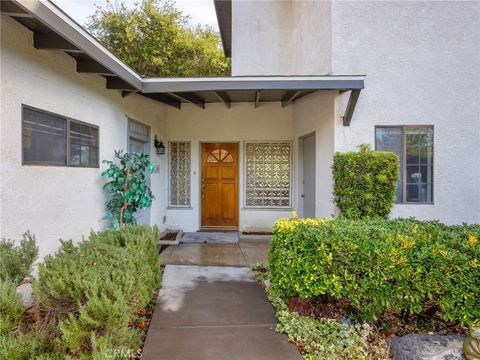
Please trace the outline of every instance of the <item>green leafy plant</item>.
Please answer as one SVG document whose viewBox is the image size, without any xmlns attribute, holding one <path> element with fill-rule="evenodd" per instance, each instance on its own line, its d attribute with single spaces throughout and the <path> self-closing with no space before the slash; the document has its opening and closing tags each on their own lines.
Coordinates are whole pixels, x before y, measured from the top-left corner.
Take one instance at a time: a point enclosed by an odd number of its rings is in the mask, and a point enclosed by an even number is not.
<svg viewBox="0 0 480 360">
<path fill-rule="evenodd" d="M 0 334 L 2 334 L 10 331 L 20 322 L 21 316 L 23 312 L 23 308 L 21 296 L 16 290 L 17 284 L 10 279 L 0 279 L 0 295 L 1 293 L 0 302 Z"/>
<path fill-rule="evenodd" d="M 59 353 L 55 354 L 49 351 L 48 342 L 43 333 L 32 331 L 28 333 L 9 333 L 0 335 L 0 359 L 5 360 L 65 360 L 65 354 Z"/>
<path fill-rule="evenodd" d="M 104 185 L 104 189 L 108 192 L 109 198 L 106 202 L 106 206 L 107 214 L 104 219 L 113 219 L 111 226 L 115 228 L 136 224 L 135 214 L 139 209 L 149 207 L 153 201 L 154 197 L 147 183 L 145 175 L 145 171 L 153 172 L 153 166 L 146 155 L 142 153 L 126 153 L 121 150 L 115 152 L 116 161 L 103 160 L 103 163 L 108 165 L 108 169 L 102 173 L 102 177 L 110 180 Z"/>
<path fill-rule="evenodd" d="M 23 238 L 17 247 L 13 241 L 2 239 L 0 242 L 0 280 L 4 280 L 9 279 L 18 284 L 22 280 L 31 272 L 32 265 L 38 256 L 38 248 L 36 245 L 35 237 L 27 231 L 23 236 Z"/>
<path fill-rule="evenodd" d="M 365 359 L 390 359 L 386 344 L 375 345 L 368 343 L 367 339 L 374 329 L 367 324 L 344 324 L 334 319 L 322 318 L 316 319 L 289 311 L 285 294 L 277 285 L 273 284 L 265 289 L 268 298 L 275 309 L 277 318 L 279 323 L 276 328 L 277 332 L 284 333 L 288 336 L 289 340 L 296 344 L 305 359 L 316 360 L 327 360 L 346 359 L 350 360 Z M 264 284 L 265 280 L 270 280 L 271 276 L 268 266 L 254 265 L 252 270 L 260 284 Z"/>
<path fill-rule="evenodd" d="M 397 155 L 392 152 L 378 151 L 370 150 L 369 145 L 360 145 L 358 152 L 335 153 L 333 165 L 334 191 L 334 200 L 342 216 L 348 218 L 360 218 L 387 217 L 391 210 L 395 199 L 395 192 L 396 184 L 399 174 L 399 160 Z"/>
<path fill-rule="evenodd" d="M 34 295 L 41 318 L 39 323 L 48 324 L 44 329 L 51 351 L 70 355 L 81 358 L 88 358 L 92 354 L 98 354 L 98 358 L 102 358 L 101 349 L 138 349 L 141 342 L 141 332 L 136 324 L 142 323 L 144 310 L 151 304 L 154 291 L 159 288 L 161 277 L 157 243 L 159 236 L 158 228 L 130 226 L 91 234 L 89 239 L 76 245 L 69 241 L 63 242 L 57 253 L 46 257 L 40 266 L 38 280 L 33 281 Z"/>
<path fill-rule="evenodd" d="M 176 77 L 185 76 L 225 76 L 230 75 L 230 59 L 224 56 L 219 33 L 209 26 L 198 25 L 194 27 L 189 24 L 189 18 L 176 8 L 174 2 L 169 0 L 143 0 L 138 2 L 132 7 L 127 7 L 122 2 L 112 1 L 107 1 L 104 7 L 97 7 L 97 11 L 91 16 L 88 28 L 97 39 L 108 49 L 142 75 L 147 76 Z"/>
<path fill-rule="evenodd" d="M 438 311 L 444 321 L 457 321 L 467 325 L 475 324 L 480 318 L 480 294 L 479 290 L 480 268 L 480 225 L 447 226 L 438 222 L 424 222 L 411 219 L 398 219 L 394 220 L 376 219 L 353 220 L 339 219 L 287 219 L 278 221 L 274 227 L 274 234 L 269 255 L 269 266 L 272 280 L 287 298 L 298 296 L 305 299 L 321 297 L 330 301 L 348 300 L 352 309 L 349 315 L 368 322 L 374 321 L 387 312 L 406 320 L 412 315 Z"/>
</svg>

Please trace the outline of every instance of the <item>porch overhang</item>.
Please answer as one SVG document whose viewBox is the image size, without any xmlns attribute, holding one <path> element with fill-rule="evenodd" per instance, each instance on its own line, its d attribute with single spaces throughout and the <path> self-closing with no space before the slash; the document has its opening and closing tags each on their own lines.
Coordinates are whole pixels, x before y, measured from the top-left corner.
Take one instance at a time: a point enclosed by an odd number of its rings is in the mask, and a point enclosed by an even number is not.
<svg viewBox="0 0 480 360">
<path fill-rule="evenodd" d="M 183 103 L 190 103 L 204 109 L 206 103 L 223 103 L 229 109 L 234 102 L 252 102 L 256 108 L 265 102 L 279 102 L 284 107 L 307 95 L 319 91 L 350 91 L 350 96 L 343 122 L 347 127 L 350 123 L 360 92 L 364 87 L 365 75 L 290 76 L 261 76 L 182 78 L 145 78 L 137 73 L 109 51 L 82 27 L 53 3 L 47 0 L 2 0 L 0 4 L 1 13 L 11 17 L 33 32 L 34 47 L 44 50 L 61 50 L 75 59 L 77 72 L 100 75 L 106 78 L 106 88 L 120 91 L 123 97 L 136 93 L 180 109 Z M 228 0 L 224 3 L 216 1 L 216 6 L 228 5 Z"/>
<path fill-rule="evenodd" d="M 253 102 L 257 108 L 263 102 L 279 102 L 283 108 L 305 96 L 318 91 L 328 91 L 335 90 L 341 92 L 350 91 L 350 96 L 343 122 L 346 127 L 350 124 L 360 91 L 364 88 L 365 75 L 343 76 L 326 75 L 328 76 L 257 76 L 198 78 L 146 78 L 142 80 L 143 85 L 140 94 L 162 101 L 169 100 L 168 105 L 181 108 L 182 103 L 192 103 L 204 109 L 206 103 L 223 103 L 229 108 L 233 102 Z"/>
</svg>

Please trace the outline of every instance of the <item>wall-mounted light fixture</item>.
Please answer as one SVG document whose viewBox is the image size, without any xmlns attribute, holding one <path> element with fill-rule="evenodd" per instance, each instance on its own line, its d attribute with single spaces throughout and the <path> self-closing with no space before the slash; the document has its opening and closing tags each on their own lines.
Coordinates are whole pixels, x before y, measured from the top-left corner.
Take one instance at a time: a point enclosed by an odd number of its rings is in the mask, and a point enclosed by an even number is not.
<svg viewBox="0 0 480 360">
<path fill-rule="evenodd" d="M 164 155 L 165 153 L 165 146 L 162 140 L 159 141 L 157 138 L 157 135 L 155 135 L 154 140 L 154 146 L 158 155 Z"/>
</svg>

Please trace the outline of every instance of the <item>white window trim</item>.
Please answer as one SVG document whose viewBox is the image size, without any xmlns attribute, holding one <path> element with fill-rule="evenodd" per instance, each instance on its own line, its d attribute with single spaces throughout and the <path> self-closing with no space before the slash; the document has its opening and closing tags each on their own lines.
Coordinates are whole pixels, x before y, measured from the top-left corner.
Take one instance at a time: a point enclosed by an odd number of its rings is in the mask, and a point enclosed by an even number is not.
<svg viewBox="0 0 480 360">
<path fill-rule="evenodd" d="M 191 174 L 192 170 L 192 145 L 191 141 L 168 141 L 167 152 L 167 182 L 168 186 L 167 187 L 167 192 L 168 204 L 167 209 L 175 209 L 173 210 L 182 209 L 192 209 L 192 178 Z M 189 205 L 179 205 L 171 204 L 171 183 L 170 179 L 171 169 L 171 163 L 170 159 L 171 153 L 171 143 L 180 143 L 189 144 L 190 148 L 189 160 L 190 162 L 190 170 L 188 175 L 189 177 Z"/>
<path fill-rule="evenodd" d="M 294 172 L 293 151 L 293 140 L 248 140 L 243 142 L 243 177 L 242 181 L 243 191 L 243 200 L 242 198 L 243 209 L 248 210 L 254 210 L 287 211 L 293 209 L 293 199 L 292 194 L 294 178 L 293 177 Z M 290 158 L 289 191 L 289 206 L 252 206 L 246 204 L 247 196 L 246 197 L 247 191 L 247 144 L 251 143 L 270 143 L 274 144 L 276 143 L 289 144 L 290 148 Z"/>
</svg>

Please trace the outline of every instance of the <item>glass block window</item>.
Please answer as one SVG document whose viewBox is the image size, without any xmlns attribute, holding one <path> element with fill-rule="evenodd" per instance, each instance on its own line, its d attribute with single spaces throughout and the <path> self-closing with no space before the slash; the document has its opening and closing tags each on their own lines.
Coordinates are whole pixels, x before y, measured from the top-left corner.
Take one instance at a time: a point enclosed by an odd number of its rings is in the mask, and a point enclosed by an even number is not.
<svg viewBox="0 0 480 360">
<path fill-rule="evenodd" d="M 396 197 L 396 203 L 433 203 L 433 127 L 429 126 L 401 126 L 397 127 L 376 127 L 376 149 L 395 152 L 400 157 L 400 177 L 397 182 Z"/>
<path fill-rule="evenodd" d="M 291 142 L 247 142 L 245 145 L 245 207 L 250 208 L 291 208 Z"/>
<path fill-rule="evenodd" d="M 46 165 L 69 166 L 98 167 L 99 128 L 95 126 L 87 124 L 58 115 L 25 106 L 22 107 L 22 136 L 23 164 L 28 165 Z"/>
<path fill-rule="evenodd" d="M 174 207 L 190 207 L 190 169 L 191 167 L 190 158 L 191 151 L 190 142 L 169 142 L 169 206 Z"/>
</svg>

